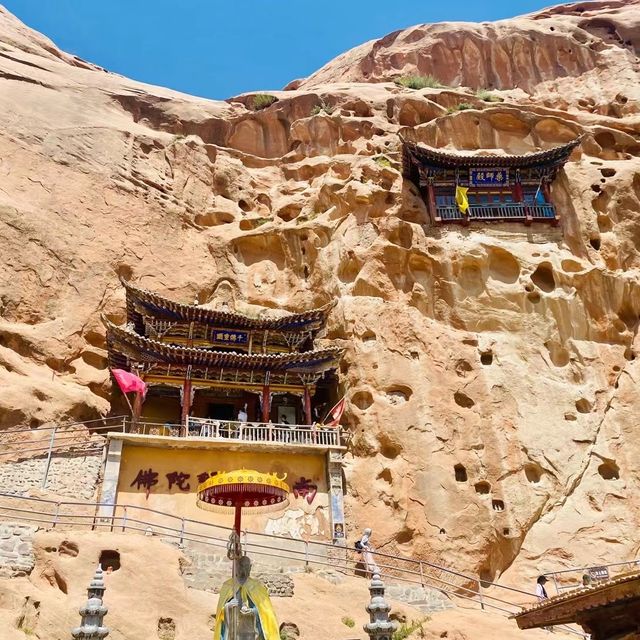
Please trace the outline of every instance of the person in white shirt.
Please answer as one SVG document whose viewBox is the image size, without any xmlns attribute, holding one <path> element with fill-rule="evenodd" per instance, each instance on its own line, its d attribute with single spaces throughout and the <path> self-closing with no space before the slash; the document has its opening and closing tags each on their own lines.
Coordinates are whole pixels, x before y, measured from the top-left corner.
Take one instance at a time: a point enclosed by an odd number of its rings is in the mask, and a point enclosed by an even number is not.
<svg viewBox="0 0 640 640">
<path fill-rule="evenodd" d="M 370 542 L 370 538 L 372 534 L 372 528 L 366 528 L 360 540 L 360 544 L 364 562 L 369 576 L 373 576 L 375 574 L 380 574 L 380 570 L 374 559 L 374 550 Z"/>
<path fill-rule="evenodd" d="M 547 581 L 547 579 L 543 574 L 537 578 L 536 590 L 536 594 L 538 598 L 541 602 L 548 599 L 548 595 L 544 585 Z"/>
<path fill-rule="evenodd" d="M 239 411 L 238 413 L 237 420 L 242 423 L 246 423 L 248 419 L 247 407 L 246 403 Z"/>
</svg>

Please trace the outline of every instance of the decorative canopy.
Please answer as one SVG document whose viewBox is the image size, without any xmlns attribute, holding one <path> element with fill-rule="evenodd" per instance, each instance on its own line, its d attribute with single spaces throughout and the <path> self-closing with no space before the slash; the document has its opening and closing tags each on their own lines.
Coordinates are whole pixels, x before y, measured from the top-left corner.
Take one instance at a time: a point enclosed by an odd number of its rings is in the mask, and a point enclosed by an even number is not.
<svg viewBox="0 0 640 640">
<path fill-rule="evenodd" d="M 103 321 L 107 329 L 107 344 L 110 352 L 117 352 L 136 362 L 150 362 L 183 365 L 194 365 L 213 368 L 246 370 L 259 369 L 272 371 L 315 372 L 335 368 L 344 349 L 333 347 L 303 352 L 264 354 L 252 354 L 212 350 L 195 347 L 186 347 L 168 344 L 139 335 L 129 328 L 117 326 L 103 317 Z"/>
<path fill-rule="evenodd" d="M 408 178 L 412 178 L 415 165 L 423 165 L 442 168 L 466 168 L 470 167 L 483 168 L 493 167 L 525 169 L 542 166 L 553 167 L 561 166 L 567 161 L 572 151 L 580 144 L 581 136 L 568 143 L 554 148 L 521 155 L 476 155 L 445 151 L 425 146 L 420 146 L 411 142 L 403 141 L 403 175 Z"/>
<path fill-rule="evenodd" d="M 208 309 L 202 306 L 179 303 L 144 289 L 140 288 L 121 278 L 122 283 L 126 290 L 127 321 L 133 324 L 138 333 L 144 333 L 143 317 L 152 317 L 158 319 L 184 323 L 195 322 L 205 325 L 220 327 L 301 332 L 299 331 L 316 331 L 323 327 L 329 314 L 335 303 L 334 301 L 318 309 L 300 313 L 292 313 L 279 317 L 267 317 L 254 318 L 235 312 Z"/>
<path fill-rule="evenodd" d="M 198 504 L 201 508 L 208 509 L 210 505 L 220 507 L 249 509 L 247 508 L 259 508 L 263 510 L 268 507 L 279 508 L 287 501 L 290 488 L 284 481 L 287 477 L 279 478 L 274 474 L 261 472 L 254 470 L 241 469 L 229 472 L 224 472 L 214 475 L 198 486 L 197 492 L 198 498 Z"/>
</svg>

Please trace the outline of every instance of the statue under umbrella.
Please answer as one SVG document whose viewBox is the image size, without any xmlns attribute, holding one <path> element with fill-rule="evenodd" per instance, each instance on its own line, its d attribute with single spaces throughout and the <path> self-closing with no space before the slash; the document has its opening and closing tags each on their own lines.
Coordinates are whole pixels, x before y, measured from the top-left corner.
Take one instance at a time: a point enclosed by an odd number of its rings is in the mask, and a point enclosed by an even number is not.
<svg viewBox="0 0 640 640">
<path fill-rule="evenodd" d="M 260 581 L 250 577 L 251 561 L 242 551 L 240 539 L 242 509 L 262 510 L 281 509 L 288 499 L 289 486 L 274 474 L 243 469 L 212 476 L 198 487 L 198 506 L 204 509 L 232 508 L 235 514 L 234 525 L 228 544 L 228 556 L 232 561 L 232 578 L 222 585 L 217 606 L 214 640 L 280 640 L 279 629 L 267 589 Z"/>
</svg>

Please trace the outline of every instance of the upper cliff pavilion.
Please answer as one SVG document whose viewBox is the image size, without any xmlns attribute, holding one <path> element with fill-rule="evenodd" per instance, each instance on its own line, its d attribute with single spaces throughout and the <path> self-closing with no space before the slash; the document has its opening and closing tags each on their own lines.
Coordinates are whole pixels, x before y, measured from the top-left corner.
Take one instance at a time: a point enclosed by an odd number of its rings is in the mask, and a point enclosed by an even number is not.
<svg viewBox="0 0 640 640">
<path fill-rule="evenodd" d="M 445 151 L 403 141 L 403 175 L 417 186 L 426 204 L 431 221 L 435 223 L 458 223 L 467 224 L 472 221 L 495 222 L 521 222 L 525 224 L 536 222 L 558 223 L 559 217 L 551 197 L 551 186 L 572 152 L 581 143 L 579 138 L 566 144 L 551 149 L 520 155 L 476 155 Z"/>
</svg>

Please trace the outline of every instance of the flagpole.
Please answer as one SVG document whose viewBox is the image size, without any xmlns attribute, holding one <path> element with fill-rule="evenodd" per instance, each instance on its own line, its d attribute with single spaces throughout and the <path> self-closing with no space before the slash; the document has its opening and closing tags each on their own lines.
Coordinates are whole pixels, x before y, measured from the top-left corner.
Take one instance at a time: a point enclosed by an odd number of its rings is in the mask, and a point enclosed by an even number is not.
<svg viewBox="0 0 640 640">
<path fill-rule="evenodd" d="M 131 412 L 131 416 L 133 420 L 134 414 L 133 408 L 128 397 L 126 393 L 123 393 L 123 395 Z"/>
<path fill-rule="evenodd" d="M 338 405 L 345 400 L 346 396 L 346 394 L 342 396 L 342 397 L 329 411 L 322 422 L 322 426 L 326 426 L 326 423 L 327 419 Z"/>
</svg>

